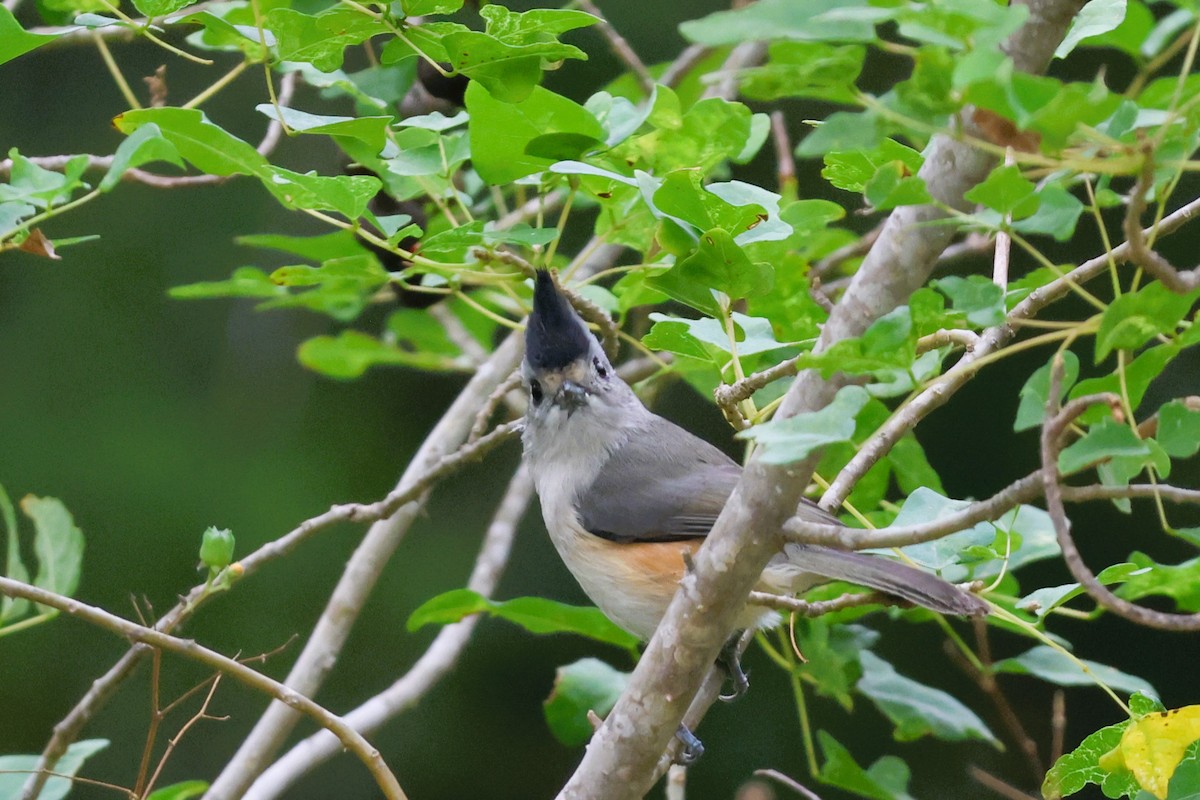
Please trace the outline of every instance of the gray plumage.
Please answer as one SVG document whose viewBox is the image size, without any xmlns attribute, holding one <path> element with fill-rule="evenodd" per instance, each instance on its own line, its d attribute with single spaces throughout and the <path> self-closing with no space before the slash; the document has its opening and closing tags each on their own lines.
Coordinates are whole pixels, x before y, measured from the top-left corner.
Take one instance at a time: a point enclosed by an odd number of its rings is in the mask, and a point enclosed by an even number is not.
<svg viewBox="0 0 1200 800">
<path fill-rule="evenodd" d="M 640 637 L 649 638 L 667 606 L 683 569 L 682 550 L 693 549 L 708 534 L 741 476 L 741 467 L 717 448 L 645 408 L 630 388 L 616 375 L 595 338 L 558 291 L 548 272 L 539 275 L 527 335 L 527 355 L 522 370 L 531 399 L 523 437 L 526 459 L 535 481 L 546 525 L 556 548 L 589 597 L 613 620 Z M 809 545 L 789 544 L 767 564 L 759 588 L 778 593 L 798 593 L 831 578 L 865 586 L 945 614 L 984 614 L 988 608 L 982 600 L 929 573 L 880 557 Z M 805 500 L 796 513 L 817 521 L 836 524 L 837 519 Z M 749 608 L 741 623 L 747 626 L 768 624 L 778 616 Z"/>
</svg>

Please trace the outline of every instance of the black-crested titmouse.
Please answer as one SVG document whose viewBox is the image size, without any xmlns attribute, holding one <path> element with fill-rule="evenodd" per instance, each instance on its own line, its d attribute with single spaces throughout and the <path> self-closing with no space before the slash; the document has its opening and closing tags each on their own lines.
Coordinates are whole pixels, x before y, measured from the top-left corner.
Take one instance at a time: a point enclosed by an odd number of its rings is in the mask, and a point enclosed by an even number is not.
<svg viewBox="0 0 1200 800">
<path fill-rule="evenodd" d="M 663 616 L 685 571 L 684 550 L 695 551 L 711 528 L 738 481 L 742 468 L 717 448 L 647 409 L 616 373 L 599 344 L 556 285 L 549 271 L 537 272 L 533 309 L 527 324 L 523 377 L 530 399 L 523 437 L 525 458 L 535 481 L 546 527 L 559 554 L 588 596 L 612 621 L 643 640 L 649 640 Z M 765 591 L 791 595 L 833 578 L 865 586 L 947 615 L 986 614 L 986 603 L 936 576 L 881 557 L 809 545 L 789 544 L 765 567 L 759 587 Z M 738 624 L 744 628 L 773 626 L 777 613 L 748 605 Z M 838 523 L 837 519 L 806 500 L 796 512 L 815 521 Z M 746 687 L 739 668 L 727 663 L 738 692 Z"/>
</svg>

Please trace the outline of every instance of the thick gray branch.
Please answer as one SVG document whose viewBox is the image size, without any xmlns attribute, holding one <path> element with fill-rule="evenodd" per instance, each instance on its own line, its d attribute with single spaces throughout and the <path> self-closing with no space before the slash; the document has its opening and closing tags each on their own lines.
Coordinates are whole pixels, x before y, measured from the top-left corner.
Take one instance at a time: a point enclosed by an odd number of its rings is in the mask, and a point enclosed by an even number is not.
<svg viewBox="0 0 1200 800">
<path fill-rule="evenodd" d="M 695 556 L 695 570 L 685 577 L 664 619 L 635 670 L 629 686 L 590 743 L 581 764 L 560 794 L 560 799 L 641 798 L 650 788 L 656 765 L 708 671 L 766 563 L 780 545 L 782 525 L 794 511 L 815 466 L 811 461 L 782 468 L 752 460 L 710 535 Z M 910 293 L 924 283 L 951 235 L 947 226 L 920 225 L 942 215 L 930 206 L 895 211 L 823 330 L 819 350 L 840 339 L 861 334 L 871 322 L 906 301 Z M 989 157 L 947 137 L 934 138 L 921 173 L 932 195 L 951 206 L 962 207 L 964 192 L 986 176 L 993 162 Z M 1080 5 L 1077 0 L 1031 3 L 1031 21 L 1015 34 L 1008 48 L 1017 63 L 1026 68 L 1047 63 L 1071 16 Z M 825 406 L 839 387 L 810 372 L 796 378 L 778 412 L 784 417 Z"/>
</svg>

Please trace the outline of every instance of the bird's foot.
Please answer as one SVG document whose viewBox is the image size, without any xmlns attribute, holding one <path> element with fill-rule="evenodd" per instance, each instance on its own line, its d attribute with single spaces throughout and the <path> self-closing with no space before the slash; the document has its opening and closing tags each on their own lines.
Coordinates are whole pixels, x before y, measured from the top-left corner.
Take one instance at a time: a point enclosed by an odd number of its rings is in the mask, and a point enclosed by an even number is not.
<svg viewBox="0 0 1200 800">
<path fill-rule="evenodd" d="M 704 754 L 704 747 L 701 741 L 691 731 L 687 726 L 680 724 L 675 737 L 681 742 L 682 746 L 675 760 L 678 765 L 689 766 L 694 763 Z"/>
<path fill-rule="evenodd" d="M 738 632 L 731 637 L 722 648 L 717 660 L 718 665 L 722 668 L 732 685 L 732 693 L 719 695 L 722 702 L 731 702 L 743 696 L 749 690 L 749 680 L 741 665 L 738 649 L 741 636 Z"/>
</svg>

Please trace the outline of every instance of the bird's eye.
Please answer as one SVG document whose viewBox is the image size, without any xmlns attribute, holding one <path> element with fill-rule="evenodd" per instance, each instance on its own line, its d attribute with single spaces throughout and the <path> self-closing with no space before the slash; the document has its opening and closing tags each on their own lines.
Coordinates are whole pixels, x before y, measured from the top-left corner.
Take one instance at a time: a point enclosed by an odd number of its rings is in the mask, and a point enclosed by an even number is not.
<svg viewBox="0 0 1200 800">
<path fill-rule="evenodd" d="M 543 398 L 543 390 L 540 384 L 537 380 L 531 380 L 529 386 L 530 398 L 535 405 L 540 404 Z"/>
<path fill-rule="evenodd" d="M 608 374 L 608 370 L 598 357 L 593 359 L 593 363 L 597 373 L 600 378 L 607 378 Z"/>
</svg>

